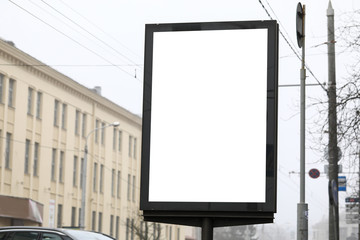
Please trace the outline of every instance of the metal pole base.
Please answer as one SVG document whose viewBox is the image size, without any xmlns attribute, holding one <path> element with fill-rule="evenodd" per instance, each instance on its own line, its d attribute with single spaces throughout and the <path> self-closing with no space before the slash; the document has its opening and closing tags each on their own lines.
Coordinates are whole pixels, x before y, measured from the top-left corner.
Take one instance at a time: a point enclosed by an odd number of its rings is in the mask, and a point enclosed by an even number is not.
<svg viewBox="0 0 360 240">
<path fill-rule="evenodd" d="M 307 240 L 308 238 L 308 205 L 305 203 L 298 203 L 297 208 L 297 240 Z"/>
</svg>

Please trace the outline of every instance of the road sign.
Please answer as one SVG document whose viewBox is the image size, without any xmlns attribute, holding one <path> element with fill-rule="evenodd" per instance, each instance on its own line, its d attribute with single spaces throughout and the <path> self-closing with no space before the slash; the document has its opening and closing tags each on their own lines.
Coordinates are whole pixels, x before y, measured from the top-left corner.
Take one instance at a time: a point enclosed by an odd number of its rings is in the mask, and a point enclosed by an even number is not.
<svg viewBox="0 0 360 240">
<path fill-rule="evenodd" d="M 328 161 L 329 161 L 329 150 L 327 145 L 325 148 L 324 154 L 324 158 Z M 338 147 L 337 146 L 338 154 L 338 159 L 336 160 L 340 161 L 342 157 L 342 152 L 340 148 Z"/>
<path fill-rule="evenodd" d="M 346 176 L 338 176 L 338 191 L 346 191 Z"/>
<path fill-rule="evenodd" d="M 296 13 L 296 31 L 297 41 L 299 48 L 302 48 L 303 45 L 302 40 L 304 36 L 304 12 L 302 4 L 299 2 L 297 6 Z"/>
<path fill-rule="evenodd" d="M 347 197 L 346 199 L 345 197 L 345 202 L 348 203 L 356 203 L 354 202 L 358 203 L 359 202 L 359 198 L 357 197 Z"/>
<path fill-rule="evenodd" d="M 324 165 L 324 170 L 325 174 L 328 174 L 329 170 L 329 165 Z M 342 173 L 342 165 L 339 164 L 338 167 L 338 173 Z"/>
<path fill-rule="evenodd" d="M 318 178 L 320 175 L 320 171 L 317 169 L 314 168 L 309 171 L 309 176 L 314 179 Z"/>
</svg>

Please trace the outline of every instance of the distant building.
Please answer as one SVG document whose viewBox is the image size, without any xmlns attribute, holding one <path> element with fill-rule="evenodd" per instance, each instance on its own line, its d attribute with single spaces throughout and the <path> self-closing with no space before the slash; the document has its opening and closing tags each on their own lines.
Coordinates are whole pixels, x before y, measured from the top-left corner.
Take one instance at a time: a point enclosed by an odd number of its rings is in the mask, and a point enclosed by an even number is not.
<svg viewBox="0 0 360 240">
<path fill-rule="evenodd" d="M 0 226 L 23 225 L 54 227 L 78 227 L 81 208 L 81 184 L 85 142 L 87 138 L 88 151 L 86 203 L 85 221 L 86 229 L 98 231 L 111 235 L 119 239 L 139 239 L 136 233 L 149 234 L 161 232 L 162 239 L 185 239 L 184 227 L 171 225 L 146 224 L 140 220 L 139 201 L 141 130 L 141 118 L 101 96 L 101 90 L 98 86 L 94 91 L 85 87 L 16 48 L 13 44 L 0 40 Z M 105 127 L 116 121 L 121 122 L 119 127 Z"/>
<path fill-rule="evenodd" d="M 353 239 L 354 236 L 356 236 L 355 240 L 356 239 L 357 239 L 359 229 L 358 224 L 352 223 L 347 222 L 346 215 L 343 211 L 339 215 L 339 228 L 340 232 L 339 235 L 340 239 L 349 240 Z M 323 218 L 323 219 L 314 225 L 312 227 L 312 234 L 310 238 L 309 236 L 309 239 L 314 240 L 318 240 L 329 239 L 329 225 L 328 218 Z"/>
</svg>

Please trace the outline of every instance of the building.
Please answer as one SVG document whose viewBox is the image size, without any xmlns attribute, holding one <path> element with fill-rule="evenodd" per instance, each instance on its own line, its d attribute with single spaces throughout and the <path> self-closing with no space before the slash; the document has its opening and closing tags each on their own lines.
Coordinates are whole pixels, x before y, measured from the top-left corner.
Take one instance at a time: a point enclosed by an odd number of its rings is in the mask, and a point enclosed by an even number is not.
<svg viewBox="0 0 360 240">
<path fill-rule="evenodd" d="M 50 227 L 78 227 L 81 208 L 82 180 L 85 144 L 88 146 L 86 179 L 85 229 L 99 231 L 114 236 L 118 239 L 138 239 L 137 233 L 152 235 L 155 231 L 156 235 L 160 233 L 163 239 L 185 239 L 183 228 L 175 225 L 163 225 L 141 222 L 139 205 L 141 118 L 101 96 L 99 88 L 89 89 L 76 82 L 18 49 L 10 43 L 0 39 L 0 226 L 17 225 L 30 225 Z M 118 127 L 110 126 L 114 122 L 120 122 Z"/>
<path fill-rule="evenodd" d="M 351 219 L 348 219 L 345 212 L 340 212 L 339 215 L 339 231 L 340 229 L 339 235 L 340 239 L 350 240 L 355 239 L 353 238 L 358 239 L 359 228 L 359 224 L 355 223 L 357 221 L 348 221 Z M 324 217 L 322 217 L 324 218 L 313 226 L 312 227 L 312 232 L 311 236 L 310 234 L 308 235 L 313 237 L 309 239 L 316 240 L 329 239 L 329 225 L 328 218 Z"/>
</svg>

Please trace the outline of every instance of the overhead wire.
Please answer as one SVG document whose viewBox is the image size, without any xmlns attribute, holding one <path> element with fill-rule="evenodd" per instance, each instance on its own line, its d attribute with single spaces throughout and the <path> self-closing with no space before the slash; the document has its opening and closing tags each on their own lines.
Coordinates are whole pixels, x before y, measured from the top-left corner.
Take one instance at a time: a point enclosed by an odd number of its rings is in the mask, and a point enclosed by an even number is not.
<svg viewBox="0 0 360 240">
<path fill-rule="evenodd" d="M 314 203 L 319 207 L 323 208 L 326 205 L 321 200 L 314 196 L 313 192 L 311 190 L 307 189 L 306 192 L 307 190 L 308 196 L 310 192 L 310 198 L 315 201 Z M 285 182 L 286 182 L 286 184 L 290 187 L 288 184 L 290 183 L 288 182 L 290 182 L 295 185 L 298 190 L 299 188 L 299 187 L 298 183 L 295 182 L 287 175 L 281 170 L 281 166 L 279 167 L 279 171 L 285 178 L 286 176 L 287 181 L 283 180 L 280 181 Z"/>
<path fill-rule="evenodd" d="M 0 63 L 0 66 L 16 66 L 35 67 L 114 67 L 114 65 L 106 64 L 26 64 L 18 63 L 20 64 L 6 63 Z M 117 66 L 134 66 L 136 65 L 130 64 L 114 64 Z"/>
<path fill-rule="evenodd" d="M 132 60 L 116 49 L 109 44 L 98 37 L 89 31 L 73 20 L 69 17 L 64 14 L 54 7 L 50 5 L 50 4 L 43 0 L 41 0 L 41 1 L 53 10 L 78 27 L 97 40 L 115 52 L 120 56 L 124 58 L 128 61 L 135 65 L 135 66 L 139 66 L 141 64 L 136 63 Z"/>
<path fill-rule="evenodd" d="M 293 52 L 297 58 L 301 61 L 302 61 L 302 58 L 301 58 L 299 53 L 297 52 L 293 46 L 294 44 L 288 40 L 281 29 L 279 29 L 279 31 L 281 35 L 287 44 Z M 327 91 L 320 82 L 317 78 L 313 73 L 309 67 L 305 64 L 305 66 L 308 70 L 310 73 L 326 93 Z M 267 0 L 265 0 L 274 14 L 278 21 L 280 26 L 284 29 L 285 32 L 288 36 L 288 34 L 282 24 L 278 17 L 276 15 L 274 11 Z M 271 20 L 275 20 L 273 18 L 267 9 L 264 5 L 261 0 L 259 0 L 259 2 L 266 13 Z M 323 207 L 323 203 L 316 198 L 314 198 L 311 191 L 309 190 L 306 191 L 310 191 L 311 195 L 310 196 L 316 201 L 317 205 Z M 290 179 L 297 187 L 299 187 L 297 183 L 294 182 Z M 286 175 L 280 170 L 278 171 L 284 175 Z"/>
<path fill-rule="evenodd" d="M 302 59 L 300 55 L 297 52 L 293 46 L 284 34 L 282 30 L 280 29 L 279 28 L 279 32 L 282 37 L 298 59 L 301 61 L 302 61 Z M 323 86 L 315 75 L 306 63 L 305 66 L 306 68 L 312 76 L 322 88 L 326 93 L 327 91 L 327 89 Z M 269 12 L 261 0 L 258 0 L 264 10 L 268 16 L 271 20 L 275 20 L 274 19 Z M 279 22 L 280 26 L 282 26 L 281 21 L 277 18 L 276 20 Z"/>
<path fill-rule="evenodd" d="M 81 32 L 78 31 L 78 30 L 71 26 L 67 23 L 58 17 L 54 15 L 47 10 L 45 9 L 41 6 L 36 3 L 32 0 L 29 0 L 30 2 L 38 8 L 50 15 L 52 17 L 56 19 L 66 26 L 67 27 L 71 29 L 85 38 L 95 43 L 96 45 L 104 50 L 108 51 L 109 50 L 102 47 L 104 46 L 99 45 L 98 42 L 95 42 L 91 39 L 90 39 Z M 52 8 L 53 11 L 57 11 L 56 12 L 61 14 L 60 12 L 53 8 L 48 4 L 44 2 L 47 5 Z M 72 23 L 78 25 L 81 29 L 81 26 L 77 24 L 73 21 L 65 16 L 66 18 L 67 19 L 72 22 Z M 88 34 L 92 35 L 94 35 L 89 32 L 85 30 L 87 29 L 82 29 L 82 30 L 87 32 Z M 124 66 L 119 64 L 118 66 Z M 96 39 L 96 36 L 95 37 Z"/>
<path fill-rule="evenodd" d="M 12 0 L 7 0 L 10 2 L 14 5 L 16 6 L 30 15 L 43 23 L 57 32 L 74 42 L 78 45 L 95 55 L 111 65 L 119 69 L 120 70 L 133 78 L 134 78 L 134 75 L 128 72 L 120 67 L 101 55 L 96 52 L 88 47 L 84 45 L 78 41 L 62 31 L 58 29 L 44 20 L 34 14 L 28 10 L 19 5 Z"/>
<path fill-rule="evenodd" d="M 114 37 L 108 33 L 106 32 L 101 28 L 87 18 L 83 15 L 67 4 L 62 0 L 57 0 L 60 2 L 65 6 L 71 10 L 83 19 L 89 23 L 100 31 L 107 36 L 113 40 L 118 43 L 123 47 L 133 54 L 133 55 L 138 57 L 141 58 L 141 57 L 129 48 L 124 44 Z"/>
</svg>

